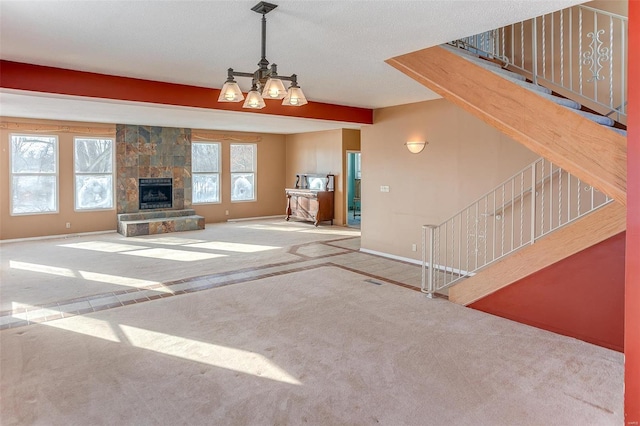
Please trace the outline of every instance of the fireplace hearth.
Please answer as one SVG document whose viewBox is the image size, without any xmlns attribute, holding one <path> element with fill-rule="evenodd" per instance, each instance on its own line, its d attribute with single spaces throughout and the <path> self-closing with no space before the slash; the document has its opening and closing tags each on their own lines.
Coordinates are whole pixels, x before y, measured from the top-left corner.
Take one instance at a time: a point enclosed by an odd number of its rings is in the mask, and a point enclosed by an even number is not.
<svg viewBox="0 0 640 426">
<path fill-rule="evenodd" d="M 172 188 L 172 178 L 139 178 L 139 209 L 143 210 L 167 208 L 172 208 L 173 193 Z"/>
</svg>

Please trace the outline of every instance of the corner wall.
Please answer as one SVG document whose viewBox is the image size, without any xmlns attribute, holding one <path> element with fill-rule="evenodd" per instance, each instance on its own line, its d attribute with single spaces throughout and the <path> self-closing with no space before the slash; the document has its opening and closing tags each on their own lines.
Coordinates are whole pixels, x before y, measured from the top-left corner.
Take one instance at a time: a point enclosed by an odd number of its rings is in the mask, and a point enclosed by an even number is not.
<svg viewBox="0 0 640 426">
<path fill-rule="evenodd" d="M 465 111 L 444 99 L 379 109 L 374 112 L 374 125 L 362 128 L 362 248 L 417 260 L 421 258 L 421 228 L 423 224 L 439 224 L 456 213 L 536 159 L 537 155 Z M 409 140 L 425 140 L 429 143 L 420 154 L 411 154 L 403 144 Z M 389 186 L 389 192 L 380 192 L 380 186 Z M 417 252 L 412 252 L 412 244 L 417 244 Z"/>
<path fill-rule="evenodd" d="M 345 199 L 343 179 L 343 159 L 344 155 L 343 144 L 343 129 L 336 130 L 286 135 L 286 188 L 295 188 L 296 174 L 305 173 L 326 173 L 335 175 L 334 182 L 334 225 L 345 225 L 344 203 Z M 283 213 L 286 205 L 283 203 Z"/>
</svg>

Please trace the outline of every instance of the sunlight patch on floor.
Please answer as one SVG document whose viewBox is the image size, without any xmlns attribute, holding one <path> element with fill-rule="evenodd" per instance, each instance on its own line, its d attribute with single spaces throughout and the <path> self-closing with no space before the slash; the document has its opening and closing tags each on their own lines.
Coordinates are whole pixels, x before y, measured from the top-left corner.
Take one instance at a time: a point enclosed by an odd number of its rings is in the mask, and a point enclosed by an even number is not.
<svg viewBox="0 0 640 426">
<path fill-rule="evenodd" d="M 203 260 L 223 257 L 227 257 L 227 255 L 211 253 L 204 253 L 189 251 L 184 251 L 171 249 L 157 248 L 141 250 L 120 253 L 122 254 L 159 259 L 179 261 L 186 262 Z"/>
<path fill-rule="evenodd" d="M 200 239 L 191 239 L 176 237 L 164 236 L 162 235 L 158 236 L 154 235 L 146 238 L 138 237 L 126 237 L 128 242 L 129 241 L 144 243 L 149 243 L 165 245 L 183 245 L 201 243 L 207 241 Z"/>
<path fill-rule="evenodd" d="M 112 275 L 93 272 L 83 271 L 78 271 L 81 277 L 87 280 L 107 283 L 119 285 L 124 285 L 132 287 L 144 287 L 152 285 L 159 284 L 159 282 L 157 281 L 144 280 L 135 278 L 116 275 Z"/>
<path fill-rule="evenodd" d="M 77 243 L 69 244 L 63 244 L 59 246 L 73 248 L 90 250 L 94 251 L 115 253 L 120 252 L 126 251 L 144 249 L 148 247 L 143 246 L 139 246 L 127 244 L 116 243 L 101 241 L 90 241 L 88 242 Z"/>
<path fill-rule="evenodd" d="M 208 242 L 188 245 L 185 247 L 201 248 L 206 249 L 226 251 L 236 252 L 243 253 L 251 253 L 272 250 L 282 248 L 277 246 L 272 246 L 252 244 L 235 243 L 231 242 L 214 241 Z"/>
<path fill-rule="evenodd" d="M 52 275 L 86 279 L 86 280 L 133 287 L 142 287 L 159 284 L 159 281 L 152 281 L 117 275 L 106 274 L 81 270 L 75 271 L 71 269 L 31 263 L 15 261 L 11 260 L 9 263 L 10 268 Z"/>
<path fill-rule="evenodd" d="M 9 267 L 13 269 L 23 270 L 31 272 L 35 272 L 67 277 L 77 277 L 77 274 L 72 270 L 68 268 L 64 268 L 39 264 L 9 260 Z"/>
<path fill-rule="evenodd" d="M 121 339 L 117 335 L 110 322 L 86 316 L 79 315 L 59 320 L 52 321 L 41 323 L 44 325 L 55 328 L 85 335 L 113 342 L 121 343 Z"/>
<path fill-rule="evenodd" d="M 249 351 L 208 343 L 126 325 L 119 325 L 131 345 L 164 354 L 202 363 L 229 370 L 277 381 L 295 385 L 302 385 L 299 381 L 263 355 Z"/>
</svg>

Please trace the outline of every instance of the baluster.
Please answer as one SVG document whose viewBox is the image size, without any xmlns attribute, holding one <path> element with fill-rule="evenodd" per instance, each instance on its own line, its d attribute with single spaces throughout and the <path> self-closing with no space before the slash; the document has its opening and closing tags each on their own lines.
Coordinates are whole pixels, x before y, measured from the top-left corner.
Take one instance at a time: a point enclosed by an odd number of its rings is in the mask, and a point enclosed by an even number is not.
<svg viewBox="0 0 640 426">
<path fill-rule="evenodd" d="M 578 57 L 579 73 L 579 92 L 581 96 L 583 93 L 583 87 L 582 64 L 582 57 L 583 59 L 582 50 L 582 10 L 583 9 L 579 8 L 579 28 L 578 32 L 579 42 L 579 53 Z"/>
<path fill-rule="evenodd" d="M 542 24 L 541 22 L 542 29 L 542 36 L 541 40 L 542 46 L 542 63 L 543 73 L 542 77 L 546 79 L 546 15 L 542 15 Z"/>
<path fill-rule="evenodd" d="M 530 194 L 531 202 L 531 219 L 530 223 L 531 227 L 531 244 L 535 244 L 536 234 L 536 224 L 537 220 L 536 215 L 536 190 L 537 182 L 536 171 L 538 161 L 532 165 L 531 180 L 531 196 Z"/>
<path fill-rule="evenodd" d="M 560 27 L 559 31 L 560 33 L 560 74 L 561 86 L 565 87 L 564 74 L 564 10 L 560 10 Z"/>
<path fill-rule="evenodd" d="M 544 235 L 545 231 L 545 210 L 544 206 L 545 198 L 545 183 L 546 179 L 545 172 L 545 164 L 546 160 L 543 158 L 541 168 L 541 235 Z"/>
<path fill-rule="evenodd" d="M 511 242 L 510 251 L 514 251 L 514 237 L 515 229 L 514 204 L 515 182 L 513 178 L 511 180 Z"/>
<path fill-rule="evenodd" d="M 524 218 L 523 214 L 524 208 L 524 170 L 520 175 L 520 183 L 521 181 L 520 190 L 520 236 L 519 247 L 523 246 L 523 236 Z"/>
<path fill-rule="evenodd" d="M 609 105 L 611 109 L 615 108 L 614 96 L 613 79 L 613 64 L 614 60 L 613 37 L 614 30 L 613 25 L 613 18 L 614 17 L 610 16 L 609 41 L 610 44 L 609 49 L 609 96 L 610 100 Z M 622 81 L 621 84 L 625 84 Z"/>
<path fill-rule="evenodd" d="M 571 91 L 575 90 L 574 89 L 573 82 L 573 41 L 573 10 L 569 8 L 569 86 Z"/>
<path fill-rule="evenodd" d="M 521 49 L 521 68 L 526 71 L 525 64 L 525 54 L 524 33 L 524 21 L 522 21 L 521 23 L 520 21 Z"/>
<path fill-rule="evenodd" d="M 599 40 L 598 35 L 599 37 L 597 24 L 598 18 L 596 11 L 593 11 L 594 33 L 593 31 L 594 36 L 594 40 Z M 598 101 L 598 87 L 599 75 L 599 71 L 596 73 L 598 77 L 593 77 L 594 85 L 594 98 L 597 103 Z M 599 61 L 600 49 L 599 44 L 595 44 L 596 48 L 593 52 L 593 61 Z"/>
<path fill-rule="evenodd" d="M 555 36 L 554 38 L 555 32 L 555 14 L 553 11 L 551 14 L 551 81 L 555 83 Z"/>
</svg>

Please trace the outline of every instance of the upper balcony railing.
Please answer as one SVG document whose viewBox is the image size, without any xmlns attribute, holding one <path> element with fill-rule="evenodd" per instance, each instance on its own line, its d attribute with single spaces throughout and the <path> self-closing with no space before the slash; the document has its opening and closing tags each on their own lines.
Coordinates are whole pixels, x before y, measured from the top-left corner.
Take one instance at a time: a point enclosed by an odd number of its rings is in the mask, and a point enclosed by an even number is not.
<svg viewBox="0 0 640 426">
<path fill-rule="evenodd" d="M 616 121 L 626 124 L 627 110 L 627 46 L 628 18 L 623 16 L 585 6 L 579 5 L 456 41 L 452 43 L 483 55 L 502 60 L 510 69 L 517 69 L 532 81 L 546 86 L 564 96 L 574 99 L 592 110 L 611 117 Z"/>
</svg>

